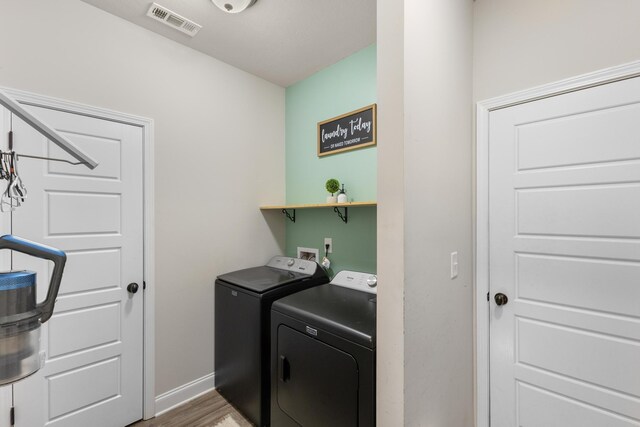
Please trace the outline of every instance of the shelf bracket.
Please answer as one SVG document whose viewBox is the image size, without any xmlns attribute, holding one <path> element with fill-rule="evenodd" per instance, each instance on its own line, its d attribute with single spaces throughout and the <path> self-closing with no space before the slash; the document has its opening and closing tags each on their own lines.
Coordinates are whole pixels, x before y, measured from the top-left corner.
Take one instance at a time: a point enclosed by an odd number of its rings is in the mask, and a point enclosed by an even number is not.
<svg viewBox="0 0 640 427">
<path fill-rule="evenodd" d="M 348 209 L 346 206 L 344 209 L 344 215 L 341 213 L 339 208 L 338 207 L 334 207 L 334 210 L 343 222 L 346 223 L 348 222 Z"/>
<path fill-rule="evenodd" d="M 282 213 L 285 214 L 288 219 L 295 223 L 295 209 L 292 209 L 292 211 L 293 215 L 291 215 L 287 209 L 282 209 Z"/>
</svg>

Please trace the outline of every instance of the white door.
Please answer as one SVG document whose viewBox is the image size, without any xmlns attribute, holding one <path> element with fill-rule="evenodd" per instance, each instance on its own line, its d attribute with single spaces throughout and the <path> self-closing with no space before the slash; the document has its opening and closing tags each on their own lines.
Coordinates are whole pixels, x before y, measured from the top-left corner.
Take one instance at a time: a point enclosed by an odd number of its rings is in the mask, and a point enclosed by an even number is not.
<svg viewBox="0 0 640 427">
<path fill-rule="evenodd" d="M 11 115 L 9 111 L 0 105 L 0 150 L 4 151 L 8 151 L 8 135 L 11 125 Z M 11 213 L 6 213 L 0 212 L 0 234 L 4 235 L 6 234 L 10 234 L 11 230 Z M 11 251 L 4 250 L 0 252 L 0 271 L 8 271 L 11 267 Z M 6 181 L 0 181 L 0 193 L 4 190 Z M 2 418 L 0 415 L 0 421 Z"/>
<path fill-rule="evenodd" d="M 491 112 L 489 124 L 490 330 L 490 385 L 491 427 L 640 427 L 640 78 L 634 78 Z M 508 296 L 508 303 L 499 307 L 494 298 L 498 292 Z"/>
<path fill-rule="evenodd" d="M 47 354 L 45 366 L 37 374 L 14 385 L 14 400 L 17 427 L 58 426 L 123 426 L 142 418 L 143 232 L 142 157 L 142 128 L 79 115 L 34 107 L 32 111 L 98 161 L 99 165 L 94 171 L 85 167 L 25 158 L 18 160 L 19 172 L 28 191 L 27 200 L 12 215 L 12 234 L 64 250 L 68 258 L 53 317 L 42 328 L 42 346 Z M 70 159 L 65 153 L 14 116 L 13 121 L 15 149 L 17 153 Z M 15 253 L 13 257 L 13 268 L 35 270 L 38 275 L 38 297 L 44 299 L 50 271 L 49 262 Z M 127 291 L 128 283 L 138 283 L 139 291 L 134 294 Z"/>
<path fill-rule="evenodd" d="M 13 404 L 12 385 L 0 386 L 0 427 L 10 427 L 10 409 Z M 10 126 L 10 116 L 8 111 L 0 106 L 0 149 L 6 150 L 8 144 L 7 137 L 7 133 Z M 10 234 L 11 218 L 11 214 L 4 214 L 0 212 L 0 235 Z M 11 260 L 10 251 L 4 250 L 0 252 L 0 271 L 7 271 L 11 269 Z M 0 186 L 0 192 L 3 191 L 1 184 Z"/>
</svg>

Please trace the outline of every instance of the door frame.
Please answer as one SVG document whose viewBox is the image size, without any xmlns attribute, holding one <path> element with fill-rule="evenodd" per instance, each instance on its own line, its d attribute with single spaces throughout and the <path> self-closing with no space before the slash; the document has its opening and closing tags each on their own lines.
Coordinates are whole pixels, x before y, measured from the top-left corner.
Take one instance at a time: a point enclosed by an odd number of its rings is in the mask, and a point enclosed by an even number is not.
<svg viewBox="0 0 640 427">
<path fill-rule="evenodd" d="M 475 234 L 475 254 L 474 258 L 475 284 L 475 363 L 476 427 L 490 427 L 490 340 L 490 306 L 487 302 L 489 297 L 489 147 L 489 115 L 493 111 L 551 97 L 640 76 L 640 60 L 609 68 L 502 96 L 478 102 L 476 106 L 476 173 Z"/>
<path fill-rule="evenodd" d="M 152 119 L 119 112 L 15 89 L 2 87 L 3 91 L 23 105 L 40 107 L 131 125 L 141 128 L 143 132 L 143 265 L 143 279 L 146 286 L 143 293 L 143 418 L 148 419 L 155 416 L 155 276 L 154 189 L 154 123 Z"/>
</svg>

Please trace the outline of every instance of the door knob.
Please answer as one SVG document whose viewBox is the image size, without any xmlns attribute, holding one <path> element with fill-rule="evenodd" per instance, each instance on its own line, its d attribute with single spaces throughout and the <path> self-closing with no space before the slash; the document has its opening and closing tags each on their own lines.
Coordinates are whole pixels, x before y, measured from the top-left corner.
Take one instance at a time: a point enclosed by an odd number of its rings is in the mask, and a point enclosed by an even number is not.
<svg viewBox="0 0 640 427">
<path fill-rule="evenodd" d="M 136 283 L 130 283 L 127 287 L 127 291 L 132 294 L 134 294 L 138 291 L 139 287 L 140 286 Z"/>
<path fill-rule="evenodd" d="M 508 298 L 505 294 L 501 293 L 497 293 L 496 295 L 495 293 L 494 299 L 497 305 L 500 306 L 504 305 L 508 303 Z"/>
</svg>

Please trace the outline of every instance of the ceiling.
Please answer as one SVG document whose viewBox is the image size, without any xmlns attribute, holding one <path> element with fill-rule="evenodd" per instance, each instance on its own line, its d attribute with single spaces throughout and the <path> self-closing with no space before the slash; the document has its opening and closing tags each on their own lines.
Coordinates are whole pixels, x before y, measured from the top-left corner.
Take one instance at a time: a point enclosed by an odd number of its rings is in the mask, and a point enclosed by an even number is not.
<svg viewBox="0 0 640 427">
<path fill-rule="evenodd" d="M 222 11 L 212 4 L 210 0 L 155 0 L 158 4 L 203 26 L 199 33 L 193 38 L 150 18 L 145 15 L 153 2 L 149 0 L 81 0 L 112 14 L 253 74 L 284 87 L 291 85 L 375 42 L 376 36 L 376 0 L 258 0 L 255 5 L 241 13 L 229 14 Z"/>
</svg>

